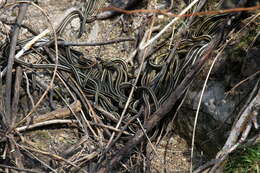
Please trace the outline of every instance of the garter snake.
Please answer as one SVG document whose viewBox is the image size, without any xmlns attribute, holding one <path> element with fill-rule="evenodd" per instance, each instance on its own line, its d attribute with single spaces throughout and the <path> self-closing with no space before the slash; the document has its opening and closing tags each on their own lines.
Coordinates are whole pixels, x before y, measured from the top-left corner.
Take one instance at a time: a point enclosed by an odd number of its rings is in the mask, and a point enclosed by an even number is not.
<svg viewBox="0 0 260 173">
<path fill-rule="evenodd" d="M 202 35 L 212 35 L 214 34 L 214 30 L 216 30 L 216 26 L 223 21 L 226 17 L 230 15 L 230 14 L 226 13 L 228 14 L 222 14 L 210 16 L 211 17 L 206 18 L 206 20 L 202 22 L 196 30 L 194 35 L 197 37 L 197 36 Z M 197 21 L 200 22 L 202 21 Z"/>
<path fill-rule="evenodd" d="M 61 35 L 61 34 L 69 23 L 73 20 L 73 19 L 78 17 L 79 18 L 81 23 L 84 21 L 84 17 L 81 11 L 75 8 L 72 8 L 67 11 L 67 15 L 62 19 L 58 26 L 56 30 L 57 35 Z"/>
<path fill-rule="evenodd" d="M 144 104 L 147 112 L 146 116 L 149 116 L 162 105 L 163 105 L 173 91 L 178 85 L 189 69 L 191 65 L 197 61 L 205 51 L 207 46 L 210 41 L 213 34 L 218 23 L 221 18 L 215 17 L 212 19 L 206 20 L 193 35 L 189 35 L 189 39 L 184 39 L 176 51 L 176 55 L 172 56 L 168 56 L 169 52 L 145 60 L 144 70 L 139 81 L 138 81 L 134 95 L 127 110 L 126 118 L 130 119 L 142 106 L 141 104 Z M 64 47 L 59 47 L 59 59 L 58 70 L 62 70 L 71 73 L 84 92 L 87 98 L 94 100 L 94 107 L 101 107 L 104 111 L 112 113 L 113 117 L 112 123 L 115 123 L 120 118 L 119 114 L 125 106 L 130 91 L 133 86 L 133 81 L 130 77 L 129 66 L 124 60 L 117 58 L 104 61 L 92 60 L 86 58 L 82 61 L 83 54 L 81 54 L 70 47 L 62 46 Z M 84 24 L 94 12 L 94 3 L 98 3 L 97 1 L 89 0 L 90 5 L 85 8 L 84 16 L 79 10 L 72 11 L 63 19 L 56 32 L 60 35 L 64 30 L 69 22 L 74 18 L 79 17 L 82 24 L 80 33 L 82 34 L 84 28 Z M 14 59 L 17 64 L 31 68 L 42 69 L 54 69 L 55 64 L 31 64 L 19 59 Z M 50 45 L 49 49 L 48 56 L 53 56 L 51 59 L 54 60 L 54 53 L 54 52 Z M 135 131 L 139 126 L 135 125 L 128 126 L 130 130 Z M 20 47 L 27 41 L 25 40 L 19 43 L 17 47 Z M 182 56 L 178 56 L 182 50 L 186 54 Z M 156 136 L 158 132 L 157 130 L 152 136 Z M 87 68 L 83 68 L 86 64 Z M 144 119 L 149 117 L 141 117 Z M 101 111 L 99 114 L 103 114 Z"/>
<path fill-rule="evenodd" d="M 96 10 L 102 6 L 103 3 L 104 5 L 105 0 L 85 0 L 83 12 L 83 17 L 84 15 L 82 22 L 81 21 L 80 31 L 78 37 L 80 38 L 84 32 L 85 30 L 85 24 L 88 23 L 89 23 L 95 20 L 95 14 L 96 14 L 98 10 Z"/>
</svg>

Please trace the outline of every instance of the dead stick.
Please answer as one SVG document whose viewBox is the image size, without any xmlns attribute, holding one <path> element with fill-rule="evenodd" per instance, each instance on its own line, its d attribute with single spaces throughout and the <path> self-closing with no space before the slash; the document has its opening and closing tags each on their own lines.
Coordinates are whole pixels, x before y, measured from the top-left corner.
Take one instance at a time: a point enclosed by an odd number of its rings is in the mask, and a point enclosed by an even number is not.
<svg viewBox="0 0 260 173">
<path fill-rule="evenodd" d="M 12 114 L 11 125 L 14 126 L 16 118 L 16 117 L 18 110 L 18 106 L 19 102 L 20 92 L 22 77 L 22 70 L 20 66 L 19 65 L 16 69 L 16 75 L 15 84 L 14 91 L 14 95 L 12 103 Z"/>
<path fill-rule="evenodd" d="M 81 109 L 81 104 L 78 100 L 76 101 L 70 105 L 70 109 L 71 108 L 71 110 L 69 109 L 68 107 L 58 109 L 54 111 L 41 115 L 40 115 L 33 120 L 34 124 L 35 123 L 41 122 L 54 119 L 60 119 L 65 118 L 71 115 L 71 111 L 72 110 L 74 113 L 75 111 L 75 113 L 80 111 Z"/>
<path fill-rule="evenodd" d="M 16 25 L 15 25 L 13 30 L 11 42 L 10 47 L 10 51 L 8 59 L 7 71 L 6 80 L 6 90 L 5 107 L 6 119 L 8 124 L 10 125 L 13 118 L 12 119 L 11 104 L 11 97 L 12 79 L 12 70 L 14 62 L 15 50 L 17 42 L 21 24 L 24 17 L 26 13 L 28 5 L 28 3 L 21 3 L 19 9 L 19 14 L 16 20 Z"/>
<path fill-rule="evenodd" d="M 4 165 L 5 164 L 0 164 L 0 167 L 4 168 L 11 169 L 19 171 L 23 171 L 29 173 L 40 173 L 42 172 L 35 171 L 31 169 L 24 169 L 12 166 Z"/>
<path fill-rule="evenodd" d="M 65 120 L 58 119 L 54 119 L 52 120 L 48 120 L 46 121 L 33 124 L 32 125 L 19 127 L 15 129 L 16 131 L 21 132 L 28 130 L 35 129 L 33 128 L 38 128 L 49 125 L 60 124 L 76 124 L 79 122 L 76 120 L 67 119 Z"/>
</svg>

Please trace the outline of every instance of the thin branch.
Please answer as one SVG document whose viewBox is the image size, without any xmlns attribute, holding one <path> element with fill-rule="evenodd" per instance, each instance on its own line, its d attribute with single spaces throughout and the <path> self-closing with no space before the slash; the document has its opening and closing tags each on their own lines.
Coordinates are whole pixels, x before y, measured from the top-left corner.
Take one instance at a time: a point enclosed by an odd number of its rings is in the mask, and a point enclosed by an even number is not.
<svg viewBox="0 0 260 173">
<path fill-rule="evenodd" d="M 94 43 L 84 42 L 78 42 L 80 43 L 72 42 L 62 41 L 58 41 L 58 45 L 65 46 L 100 46 L 105 45 L 114 44 L 122 42 L 130 41 L 134 41 L 136 39 L 130 38 L 122 38 L 120 39 L 112 40 L 101 42 Z"/>
<path fill-rule="evenodd" d="M 244 141 L 248 134 L 248 129 L 251 128 L 252 120 L 258 113 L 260 109 L 260 90 L 259 88 L 258 93 L 245 110 L 233 127 L 227 140 L 223 148 L 218 153 L 216 157 L 218 160 L 219 158 L 218 162 L 213 166 L 213 168 L 209 171 L 213 173 L 214 172 L 218 169 L 221 164 L 229 154 L 237 148 L 240 143 Z M 240 136 L 240 141 L 239 139 Z"/>
<path fill-rule="evenodd" d="M 211 64 L 210 68 L 208 72 L 203 86 L 199 100 L 199 103 L 198 104 L 196 113 L 194 122 L 192 138 L 191 155 L 191 156 L 190 173 L 192 173 L 193 167 L 193 160 L 192 162 L 194 152 L 195 136 L 196 132 L 197 122 L 199 114 L 200 107 L 202 102 L 202 100 L 207 84 L 209 77 L 214 66 L 217 60 L 220 56 L 226 47 L 228 43 L 227 41 L 225 44 L 217 55 L 214 59 L 212 63 Z"/>
<path fill-rule="evenodd" d="M 78 122 L 77 120 L 65 119 L 66 120 L 58 119 L 55 119 L 51 120 L 47 120 L 43 122 L 36 123 L 31 125 L 19 127 L 15 129 L 16 131 L 21 132 L 28 130 L 29 130 L 42 127 L 45 126 L 57 124 L 77 124 Z"/>
<path fill-rule="evenodd" d="M 141 44 L 140 43 L 139 49 L 142 50 L 144 49 L 155 41 L 160 37 L 162 37 L 160 36 L 168 30 L 168 28 L 169 28 L 181 18 L 179 17 L 174 18 L 170 23 L 169 23 L 156 35 L 148 41 L 147 42 L 147 43 L 143 45 Z M 194 0 L 179 14 L 182 15 L 183 15 L 195 5 L 199 0 Z"/>
<path fill-rule="evenodd" d="M 29 173 L 40 173 L 42 172 L 35 171 L 31 169 L 24 169 L 11 166 L 7 166 L 7 165 L 0 164 L 0 167 L 4 168 L 11 169 L 21 172 L 22 171 Z"/>
<path fill-rule="evenodd" d="M 16 75 L 14 95 L 13 99 L 12 108 L 12 116 L 11 125 L 13 126 L 15 124 L 16 116 L 18 111 L 18 107 L 19 101 L 20 92 L 22 77 L 22 71 L 21 67 L 17 67 L 16 70 Z"/>
<path fill-rule="evenodd" d="M 16 46 L 20 29 L 20 26 L 26 13 L 28 6 L 28 4 L 26 3 L 21 3 L 19 7 L 19 14 L 16 20 L 16 25 L 14 25 L 13 34 L 12 32 L 12 37 L 10 45 L 10 50 L 8 60 L 7 70 L 6 81 L 6 87 L 5 94 L 6 92 L 5 105 L 5 112 L 8 125 L 9 123 L 10 125 L 12 120 L 11 103 L 11 97 L 12 79 L 12 71 L 14 62 Z"/>
<path fill-rule="evenodd" d="M 258 6 L 249 7 L 233 8 L 223 10 L 209 11 L 204 11 L 192 13 L 186 14 L 182 13 L 178 14 L 171 13 L 167 10 L 151 9 L 145 9 L 127 10 L 115 7 L 109 7 L 101 8 L 100 11 L 114 11 L 130 15 L 133 14 L 140 13 L 151 14 L 159 14 L 171 17 L 178 17 L 176 18 L 185 17 L 197 16 L 210 15 L 214 15 L 221 14 L 238 12 L 247 11 L 254 11 L 260 9 L 260 5 L 256 5 Z M 188 4 L 191 5 L 191 4 L 192 3 Z M 193 3 L 192 6 L 194 5 Z M 186 7 L 187 8 L 190 6 Z"/>
<path fill-rule="evenodd" d="M 81 107 L 81 103 L 77 100 L 68 107 L 67 106 L 63 108 L 58 109 L 48 113 L 41 115 L 37 116 L 33 121 L 33 122 L 38 123 L 38 122 L 42 122 L 53 119 L 61 119 L 66 118 L 71 115 L 71 112 L 75 112 L 74 113 L 78 112 L 82 109 Z"/>
<path fill-rule="evenodd" d="M 140 76 L 142 71 L 145 60 L 145 58 L 147 54 L 147 49 L 143 49 L 145 50 L 141 50 L 140 51 L 139 53 L 142 55 L 141 60 L 141 61 L 138 72 L 133 85 L 129 94 L 127 101 L 121 114 L 120 117 L 119 121 L 117 123 L 116 127 L 118 130 L 123 120 L 126 113 L 127 109 L 129 105 L 132 100 L 132 97 L 135 90 Z M 149 29 L 146 33 L 140 44 L 140 45 L 148 39 L 150 39 L 153 29 L 154 22 L 154 18 L 153 17 L 153 21 Z M 111 147 L 112 141 L 115 135 L 115 133 L 113 133 L 110 138 L 108 144 L 107 142 L 106 148 L 107 150 Z M 140 52 L 143 51 L 142 54 Z"/>
<path fill-rule="evenodd" d="M 59 58 L 58 53 L 57 36 L 54 26 L 51 24 L 50 19 L 45 11 L 40 7 L 34 3 L 32 2 L 30 2 L 30 3 L 41 11 L 46 17 L 48 21 L 51 25 L 50 24 L 51 29 L 50 30 L 48 29 L 44 30 L 43 32 L 27 43 L 23 49 L 19 52 L 18 52 L 16 56 L 18 57 L 22 55 L 24 50 L 27 48 L 29 49 L 34 42 L 35 41 L 43 36 L 44 36 L 50 32 L 51 31 L 52 31 L 54 35 L 55 45 L 55 65 L 52 77 L 50 83 L 48 87 L 44 92 L 33 108 L 31 110 L 25 117 L 16 124 L 16 127 L 23 122 L 35 112 L 35 111 L 47 94 L 50 89 L 52 88 L 56 74 L 57 74 L 58 58 Z M 12 131 L 15 127 L 12 129 L 11 129 Z"/>
<path fill-rule="evenodd" d="M 80 169 L 80 167 L 79 167 L 73 163 L 56 154 L 53 154 L 42 150 L 36 149 L 32 147 L 30 147 L 23 145 L 24 146 L 20 145 L 21 149 L 31 150 L 29 151 L 33 152 L 37 152 L 36 153 L 51 157 L 56 160 L 62 161 L 78 169 Z M 27 144 L 31 144 L 29 142 L 25 141 Z"/>
</svg>

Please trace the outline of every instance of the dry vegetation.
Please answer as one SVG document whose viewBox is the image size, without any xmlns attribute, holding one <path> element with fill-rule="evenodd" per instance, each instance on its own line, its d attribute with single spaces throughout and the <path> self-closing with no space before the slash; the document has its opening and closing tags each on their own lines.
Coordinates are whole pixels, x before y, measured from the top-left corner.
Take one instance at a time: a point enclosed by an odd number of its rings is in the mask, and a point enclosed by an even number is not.
<svg viewBox="0 0 260 173">
<path fill-rule="evenodd" d="M 78 35 L 82 21 L 81 11 L 84 11 L 84 3 L 74 0 L 66 0 L 56 1 L 48 0 L 35 3 L 31 1 L 0 0 L 0 111 L 0 172 L 96 172 L 100 173 L 111 172 L 189 172 L 191 162 L 195 172 L 215 172 L 222 171 L 230 153 L 234 152 L 241 144 L 249 146 L 254 145 L 259 141 L 258 127 L 260 103 L 259 76 L 259 65 L 253 62 L 243 66 L 242 76 L 236 79 L 230 87 L 229 95 L 236 95 L 236 89 L 243 83 L 251 81 L 247 102 L 243 102 L 240 110 L 230 127 L 230 134 L 219 148 L 215 147 L 218 153 L 210 160 L 199 150 L 192 151 L 194 145 L 189 134 L 187 142 L 180 136 L 185 132 L 180 126 L 192 131 L 194 118 L 190 128 L 178 118 L 186 93 L 197 80 L 206 81 L 206 77 L 215 58 L 227 52 L 232 47 L 232 62 L 240 61 L 236 56 L 241 56 L 240 51 L 247 52 L 260 46 L 259 35 L 259 4 L 250 4 L 246 1 L 241 1 L 239 5 L 231 4 L 232 11 L 220 11 L 225 5 L 211 1 L 190 2 L 180 1 L 145 0 L 130 9 L 143 9 L 129 14 L 120 14 L 101 20 L 104 11 L 95 9 L 94 19 L 86 24 L 86 30 L 79 39 Z M 216 61 L 215 74 L 223 59 Z M 183 13 L 187 7 L 191 7 L 184 12 L 191 15 L 171 17 Z M 29 42 L 38 35 L 46 33 L 32 43 Z M 109 6 L 108 0 L 98 8 Z M 148 11 L 144 9 L 155 9 L 158 11 Z M 65 30 L 58 31 L 63 25 Z M 241 6 L 240 10 L 232 9 Z M 197 12 L 208 12 L 201 15 Z M 255 7 L 247 9 L 248 5 Z M 258 155 L 253 157 L 259 159 Z"/>
</svg>

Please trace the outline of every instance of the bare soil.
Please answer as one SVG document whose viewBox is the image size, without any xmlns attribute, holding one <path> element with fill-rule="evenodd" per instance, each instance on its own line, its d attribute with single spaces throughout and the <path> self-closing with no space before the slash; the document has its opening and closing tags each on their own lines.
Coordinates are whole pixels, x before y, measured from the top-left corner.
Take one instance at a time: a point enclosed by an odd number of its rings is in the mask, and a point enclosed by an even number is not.
<svg viewBox="0 0 260 173">
<path fill-rule="evenodd" d="M 65 40 L 80 42 L 99 42 L 116 39 L 117 38 L 131 38 L 139 27 L 141 27 L 143 19 L 140 15 L 134 16 L 128 16 L 118 17 L 102 21 L 95 21 L 94 23 L 88 24 L 86 33 L 79 39 L 77 39 L 77 31 L 79 27 L 79 22 L 77 19 L 69 26 L 63 36 Z M 153 168 L 152 172 L 163 172 L 165 169 L 168 173 L 181 172 L 188 172 L 190 161 L 189 157 L 190 153 L 190 149 L 186 142 L 182 138 L 177 135 L 172 136 L 164 139 L 156 146 L 156 154 L 153 155 L 151 163 Z M 77 136 L 77 130 L 68 128 L 61 128 L 57 129 L 34 130 L 24 133 L 24 138 L 29 140 L 34 146 L 40 150 L 50 152 L 50 153 L 59 155 L 68 148 L 79 142 L 80 137 Z M 78 8 L 81 4 L 80 2 L 73 0 L 61 0 L 57 1 L 49 0 L 39 1 L 39 6 L 44 12 L 44 13 L 35 7 L 29 9 L 29 11 L 26 17 L 25 23 L 33 28 L 37 31 L 40 32 L 47 28 L 52 22 L 52 24 L 60 20 L 60 19 L 68 9 L 74 7 Z M 93 56 L 103 58 L 121 58 L 128 59 L 131 53 L 135 48 L 134 42 L 124 42 L 118 44 L 106 46 L 94 47 L 82 47 L 78 50 L 82 52 L 88 57 Z M 47 157 L 42 159 L 47 163 L 51 162 Z M 45 14 L 49 17 L 50 21 L 47 20 Z M 153 5 L 156 5 L 155 1 Z M 10 16 L 16 16 L 15 14 Z M 28 33 L 22 33 L 26 35 Z"/>
</svg>

